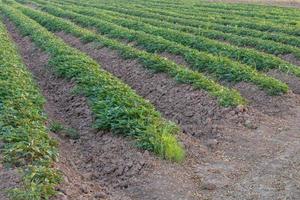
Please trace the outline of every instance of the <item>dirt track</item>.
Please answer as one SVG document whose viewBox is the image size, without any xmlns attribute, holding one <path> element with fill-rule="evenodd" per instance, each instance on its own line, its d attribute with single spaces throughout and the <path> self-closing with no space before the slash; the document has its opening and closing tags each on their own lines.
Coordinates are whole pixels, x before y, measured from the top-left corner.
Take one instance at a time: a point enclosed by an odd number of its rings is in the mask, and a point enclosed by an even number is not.
<svg viewBox="0 0 300 200">
<path fill-rule="evenodd" d="M 153 74 L 143 68 L 135 61 L 122 60 L 116 53 L 106 48 L 98 49 L 92 44 L 82 45 L 79 40 L 63 33 L 56 33 L 70 44 L 86 52 L 101 64 L 104 68 L 117 76 L 128 84 L 140 94 L 151 101 L 166 118 L 176 121 L 182 128 L 184 132 L 178 136 L 186 147 L 188 155 L 186 161 L 180 165 L 167 162 L 156 158 L 146 151 L 142 151 L 135 148 L 130 140 L 104 132 L 98 131 L 91 128 L 93 117 L 84 98 L 70 93 L 74 84 L 56 77 L 46 67 L 49 57 L 33 45 L 28 38 L 22 38 L 19 33 L 11 23 L 7 22 L 8 28 L 14 40 L 18 45 L 25 63 L 33 74 L 47 100 L 45 109 L 50 119 L 59 121 L 66 126 L 74 128 L 81 134 L 80 140 L 71 140 L 58 135 L 52 135 L 59 140 L 61 156 L 57 167 L 62 170 L 65 175 L 65 180 L 59 188 L 62 194 L 55 199 L 129 199 L 158 200 L 221 199 L 300 199 L 300 96 L 292 93 L 281 97 L 267 97 L 263 92 L 252 86 L 243 83 L 234 86 L 246 96 L 250 98 L 250 106 L 245 110 L 220 108 L 214 100 L 202 91 L 194 91 L 190 86 L 177 84 L 164 74 Z M 293 90 L 299 90 L 300 86 L 295 85 Z"/>
</svg>

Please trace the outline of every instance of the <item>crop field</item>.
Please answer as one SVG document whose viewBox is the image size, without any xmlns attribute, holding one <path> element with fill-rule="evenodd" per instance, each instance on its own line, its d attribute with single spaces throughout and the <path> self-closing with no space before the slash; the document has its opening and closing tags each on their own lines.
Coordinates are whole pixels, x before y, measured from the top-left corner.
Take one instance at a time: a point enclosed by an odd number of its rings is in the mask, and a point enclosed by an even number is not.
<svg viewBox="0 0 300 200">
<path fill-rule="evenodd" d="M 285 8 L 282 1 L 275 6 L 259 1 L 245 3 L 191 0 L 14 0 L 0 0 L 0 200 L 66 200 L 93 200 L 100 199 L 123 200 L 189 200 L 212 199 L 300 199 L 300 10 L 290 2 Z"/>
</svg>

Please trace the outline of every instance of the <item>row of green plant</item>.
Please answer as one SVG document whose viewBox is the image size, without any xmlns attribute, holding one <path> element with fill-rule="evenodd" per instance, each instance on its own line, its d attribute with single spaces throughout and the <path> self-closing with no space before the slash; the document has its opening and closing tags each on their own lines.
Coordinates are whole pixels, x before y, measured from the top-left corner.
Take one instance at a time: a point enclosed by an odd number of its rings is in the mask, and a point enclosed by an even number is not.
<svg viewBox="0 0 300 200">
<path fill-rule="evenodd" d="M 196 70 L 210 73 L 219 79 L 238 82 L 242 81 L 251 82 L 264 89 L 270 93 L 268 94 L 278 94 L 285 93 L 288 89 L 287 85 L 278 80 L 257 72 L 257 71 L 249 66 L 234 62 L 227 58 L 210 54 L 196 50 L 156 36 L 150 35 L 142 31 L 135 31 L 114 24 L 101 19 L 97 19 L 72 12 L 72 11 L 59 8 L 56 6 L 47 5 L 49 6 L 43 6 L 43 10 L 57 16 L 66 18 L 83 26 L 95 29 L 100 33 L 113 38 L 117 38 L 122 40 L 133 41 L 145 49 L 150 52 L 168 52 L 175 55 L 179 55 L 183 57 L 187 63 L 189 63 L 194 70 Z"/>
<path fill-rule="evenodd" d="M 95 117 L 94 127 L 99 129 L 108 130 L 114 133 L 127 135 L 135 138 L 138 146 L 151 151 L 167 159 L 178 161 L 184 159 L 184 151 L 179 143 L 178 143 L 174 134 L 179 131 L 178 126 L 173 123 L 162 118 L 159 112 L 156 111 L 153 105 L 139 96 L 129 87 L 118 79 L 102 69 L 99 64 L 85 54 L 65 44 L 62 39 L 57 37 L 35 21 L 13 8 L 6 5 L 1 5 L 2 12 L 13 21 L 24 36 L 29 36 L 35 44 L 50 55 L 49 66 L 58 75 L 76 82 L 76 86 L 75 91 L 87 97 L 91 109 Z"/>
<path fill-rule="evenodd" d="M 171 6 L 172 5 L 167 5 L 161 6 L 160 4 L 156 4 L 155 8 L 156 7 L 168 7 L 174 10 L 176 9 L 178 10 L 182 10 L 186 11 L 190 8 L 191 12 L 195 13 L 198 12 L 209 12 L 213 14 L 217 14 L 218 12 L 221 16 L 228 17 L 237 18 L 247 20 L 258 20 L 270 22 L 275 23 L 280 23 L 285 22 L 290 24 L 291 25 L 298 25 L 298 21 L 299 17 L 294 14 L 290 13 L 292 15 L 288 15 L 288 10 L 284 10 L 285 14 L 283 15 L 273 14 L 269 14 L 265 11 L 259 11 L 258 9 L 245 11 L 246 10 L 232 10 L 217 8 L 208 7 L 204 5 L 202 6 L 193 6 L 182 4 L 178 4 Z M 143 3 L 147 4 L 147 1 Z"/>
<path fill-rule="evenodd" d="M 133 9 L 127 6 L 115 6 L 100 4 L 89 4 L 79 1 L 68 0 L 64 1 L 53 1 L 62 4 L 74 4 L 84 6 L 90 8 L 90 7 L 109 10 L 114 11 L 125 14 L 141 17 L 144 19 L 142 20 L 148 19 L 159 20 L 164 22 L 168 22 L 174 25 L 180 25 L 188 31 L 191 29 L 197 32 L 206 31 L 216 31 L 223 32 L 223 34 L 233 34 L 236 36 L 249 36 L 253 39 L 257 38 L 261 40 L 267 40 L 266 42 L 272 42 L 270 40 L 297 47 L 300 47 L 300 40 L 297 36 L 293 36 L 282 33 L 270 34 L 271 33 L 251 29 L 243 27 L 244 28 L 238 28 L 234 26 L 231 26 L 219 24 L 208 21 L 195 20 L 191 20 L 183 19 L 179 17 L 173 17 L 162 15 L 144 10 L 140 8 Z M 281 49 L 286 49 L 283 51 L 290 52 L 295 52 L 299 51 L 299 49 L 288 46 L 277 44 L 277 49 L 280 49 L 280 45 L 282 46 Z M 41 3 L 46 3 L 40 0 L 35 0 L 36 2 Z M 276 43 L 272 44 L 276 46 Z M 259 47 L 259 45 L 256 46 Z"/>
<path fill-rule="evenodd" d="M 55 193 L 55 187 L 60 181 L 60 174 L 53 166 L 53 162 L 58 158 L 58 152 L 56 148 L 56 142 L 48 136 L 48 131 L 45 125 L 47 120 L 43 110 L 45 101 L 31 75 L 27 70 L 21 59 L 16 47 L 11 40 L 7 31 L 0 19 L 0 42 L 1 46 L 0 51 L 0 140 L 5 143 L 1 151 L 5 166 L 14 168 L 15 167 L 21 168 L 22 180 L 17 188 L 12 188 L 7 192 L 10 198 L 16 200 L 32 200 L 47 199 Z"/>
<path fill-rule="evenodd" d="M 300 27 L 294 27 L 282 25 L 278 25 L 266 22 L 266 21 L 262 22 L 256 21 L 255 23 L 251 21 L 246 21 L 242 19 L 237 18 L 233 19 L 222 19 L 212 15 L 208 13 L 200 12 L 196 14 L 198 15 L 192 15 L 182 12 L 175 12 L 169 11 L 162 9 L 149 8 L 148 6 L 137 6 L 139 7 L 153 13 L 157 13 L 163 15 L 175 17 L 179 17 L 183 19 L 193 20 L 197 21 L 199 20 L 213 22 L 220 24 L 233 26 L 238 27 L 242 27 L 240 28 L 246 27 L 251 29 L 276 33 L 276 32 L 289 34 L 290 35 L 300 36 Z"/>
<path fill-rule="evenodd" d="M 300 16 L 298 8 L 288 7 L 282 7 L 275 5 L 273 6 L 269 4 L 267 5 L 261 4 L 257 4 L 249 3 L 251 4 L 242 3 L 238 3 L 216 2 L 207 1 L 189 0 L 183 0 L 185 1 L 177 0 L 171 0 L 173 1 L 168 0 L 162 1 L 164 0 L 157 0 L 159 1 L 153 0 L 144 1 L 142 0 L 122 0 L 122 2 L 128 2 L 137 4 L 162 5 L 170 5 L 183 6 L 187 5 L 193 7 L 202 7 L 216 9 L 220 9 L 230 11 L 244 12 L 248 13 L 250 12 L 254 14 L 257 12 L 258 13 L 263 13 L 276 16 L 285 16 L 298 17 Z M 93 1 L 99 3 L 105 3 L 108 1 L 94 0 L 87 0 L 89 1 Z M 120 1 L 113 0 L 111 1 L 108 2 L 118 2 Z"/>
<path fill-rule="evenodd" d="M 195 35 L 195 36 L 204 37 L 214 40 L 226 41 L 235 46 L 242 47 L 253 48 L 266 53 L 277 55 L 293 54 L 295 57 L 300 58 L 300 49 L 295 47 L 268 40 L 264 40 L 262 39 L 249 36 L 241 36 L 223 32 L 211 29 L 212 30 L 199 28 L 183 26 L 183 25 L 171 23 L 153 19 L 134 16 L 127 14 L 123 14 L 115 11 L 105 10 L 99 8 L 95 9 L 92 10 L 98 11 L 97 13 L 99 16 L 99 12 L 107 14 L 111 16 L 119 17 L 123 18 L 127 18 L 148 24 L 153 25 L 157 27 L 170 29 L 179 31 Z M 277 65 L 281 65 L 287 63 L 278 58 L 275 58 Z M 90 8 L 83 7 L 87 9 L 92 9 Z M 299 47 L 300 45 L 300 39 L 299 41 Z"/>
<path fill-rule="evenodd" d="M 234 10 L 242 12 L 251 12 L 255 14 L 255 12 L 258 12 L 272 15 L 276 16 L 291 17 L 300 17 L 299 10 L 300 9 L 294 8 L 280 7 L 276 6 L 266 5 L 244 4 L 235 4 L 229 3 L 231 4 L 225 3 L 208 3 L 201 2 L 201 3 L 197 4 L 199 3 L 194 4 L 194 6 L 199 7 L 213 8 L 216 9 L 216 8 L 226 10 Z"/>
<path fill-rule="evenodd" d="M 182 10 L 186 11 L 190 11 L 194 13 L 203 12 L 207 12 L 213 14 L 219 14 L 222 16 L 229 17 L 231 16 L 243 18 L 246 20 L 253 20 L 251 19 L 260 20 L 269 20 L 276 23 L 284 23 L 292 25 L 296 25 L 298 24 L 297 20 L 300 19 L 300 16 L 288 16 L 284 15 L 284 16 L 268 14 L 263 11 L 256 10 L 251 12 L 251 11 L 236 10 L 217 8 L 208 7 L 204 5 L 205 6 L 195 6 L 188 4 L 184 4 L 180 5 L 176 4 L 167 4 L 157 3 L 155 4 L 143 1 L 144 2 L 139 2 L 139 4 L 155 7 L 167 9 L 170 8 L 173 10 L 181 11 Z M 136 2 L 128 1 L 127 4 L 131 3 L 136 4 Z M 84 2 L 88 2 L 90 1 L 86 1 Z"/>
<path fill-rule="evenodd" d="M 138 7 L 142 6 L 150 8 L 157 8 L 177 13 L 181 13 L 187 15 L 196 16 L 200 16 L 202 15 L 207 16 L 207 14 L 215 18 L 222 19 L 234 20 L 238 19 L 239 20 L 250 21 L 254 23 L 266 23 L 272 26 L 278 26 L 278 25 L 298 27 L 297 18 L 286 17 L 284 18 L 277 16 L 271 15 L 267 15 L 263 13 L 261 14 L 257 11 L 257 15 L 245 13 L 246 12 L 236 12 L 229 10 L 224 10 L 216 8 L 200 7 L 192 6 L 187 4 L 187 5 L 153 4 L 149 4 L 149 2 L 142 2 L 138 4 L 129 2 L 120 2 L 126 5 L 133 7 Z M 108 4 L 106 1 L 104 4 Z"/>
<path fill-rule="evenodd" d="M 290 15 L 294 14 L 299 15 L 298 10 L 299 12 L 299 9 L 294 7 L 282 7 L 277 5 L 273 5 L 273 6 L 269 4 L 267 5 L 263 4 L 243 3 L 238 3 L 216 2 L 207 1 L 189 0 L 149 0 L 145 2 L 146 1 L 140 0 L 122 0 L 122 2 L 132 2 L 138 4 L 145 3 L 155 5 L 159 4 L 166 5 L 173 5 L 182 6 L 189 5 L 197 7 L 203 7 L 230 10 L 240 11 L 247 12 L 255 12 L 253 11 L 263 12 L 282 15 L 290 14 Z M 106 2 L 108 1 L 98 0 L 86 0 L 88 1 L 92 1 L 100 3 Z M 108 2 L 120 2 L 117 0 L 112 0 Z"/>
<path fill-rule="evenodd" d="M 168 40 L 176 42 L 199 50 L 200 51 L 205 51 L 212 54 L 224 56 L 251 66 L 259 70 L 275 68 L 282 70 L 284 72 L 291 72 L 300 78 L 300 68 L 282 60 L 274 56 L 258 52 L 252 49 L 240 48 L 203 37 L 204 36 L 195 36 L 191 34 L 182 32 L 167 28 L 164 23 L 159 27 L 154 26 L 141 22 L 138 17 L 133 17 L 129 18 L 123 15 L 119 15 L 111 12 L 107 12 L 97 9 L 81 7 L 74 6 L 65 8 L 75 11 L 76 13 L 83 14 L 88 16 L 100 18 L 105 20 L 122 26 L 131 29 L 138 30 L 142 30 L 147 33 L 154 35 L 160 36 Z M 300 58 L 300 51 L 299 56 Z"/>
<path fill-rule="evenodd" d="M 117 51 L 126 59 L 136 59 L 146 68 L 156 72 L 164 72 L 172 77 L 180 83 L 191 84 L 196 89 L 201 89 L 205 90 L 213 96 L 217 97 L 219 103 L 223 106 L 235 106 L 244 104 L 245 100 L 240 95 L 237 91 L 229 89 L 218 84 L 200 73 L 191 70 L 183 66 L 177 64 L 169 60 L 154 54 L 140 50 L 128 45 L 123 44 L 120 42 L 95 33 L 82 28 L 66 20 L 53 16 L 46 13 L 23 6 L 17 5 L 18 9 L 28 16 L 35 20 L 44 26 L 49 30 L 54 32 L 61 31 L 68 33 L 80 38 L 84 42 L 94 42 L 100 45 L 105 46 Z"/>
<path fill-rule="evenodd" d="M 185 12 L 181 10 L 176 12 L 172 11 L 168 11 L 171 9 L 167 9 L 159 8 L 159 9 L 140 4 L 136 5 L 130 4 L 125 4 L 119 3 L 114 6 L 120 6 L 122 7 L 127 6 L 132 9 L 140 8 L 150 12 L 173 17 L 179 17 L 183 19 L 198 21 L 198 20 L 205 21 L 213 22 L 221 24 L 226 25 L 241 27 L 245 27 L 258 30 L 270 32 L 275 32 L 284 33 L 292 35 L 299 36 L 300 34 L 300 27 L 290 27 L 292 26 L 274 24 L 266 21 L 261 22 L 261 20 L 256 21 L 255 24 L 252 19 L 251 21 L 243 19 L 239 17 L 234 18 L 232 15 L 231 19 L 223 19 L 218 17 L 221 15 L 215 15 L 205 12 L 199 12 L 194 15 L 190 12 L 189 11 Z"/>
</svg>

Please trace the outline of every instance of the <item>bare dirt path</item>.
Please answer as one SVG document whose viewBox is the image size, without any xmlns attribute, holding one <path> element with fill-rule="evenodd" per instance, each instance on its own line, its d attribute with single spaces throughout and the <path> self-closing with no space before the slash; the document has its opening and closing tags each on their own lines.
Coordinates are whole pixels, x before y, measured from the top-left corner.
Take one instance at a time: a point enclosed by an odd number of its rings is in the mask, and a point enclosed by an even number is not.
<svg viewBox="0 0 300 200">
<path fill-rule="evenodd" d="M 300 109 L 299 105 L 296 109 L 296 115 L 292 116 L 287 116 L 285 120 L 265 120 L 256 130 L 244 132 L 235 132 L 225 136 L 225 142 L 221 143 L 218 150 L 219 154 L 223 156 L 227 164 L 222 166 L 217 166 L 216 169 L 225 167 L 229 173 L 222 173 L 216 172 L 216 174 L 222 175 L 223 179 L 228 181 L 227 184 L 212 192 L 206 195 L 212 199 L 300 199 Z M 199 166 L 201 172 L 207 168 Z M 219 183 L 220 179 L 214 180 Z"/>
</svg>

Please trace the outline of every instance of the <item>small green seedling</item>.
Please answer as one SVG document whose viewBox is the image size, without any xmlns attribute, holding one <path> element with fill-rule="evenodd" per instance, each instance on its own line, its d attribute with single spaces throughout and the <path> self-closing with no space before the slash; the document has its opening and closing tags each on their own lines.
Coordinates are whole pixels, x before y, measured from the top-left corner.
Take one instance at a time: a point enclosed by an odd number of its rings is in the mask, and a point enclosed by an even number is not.
<svg viewBox="0 0 300 200">
<path fill-rule="evenodd" d="M 66 127 L 62 124 L 58 122 L 57 123 L 56 121 L 51 123 L 49 128 L 50 130 L 51 131 L 55 133 L 59 133 L 68 138 L 75 140 L 80 138 L 80 136 L 77 130 L 73 128 Z"/>
<path fill-rule="evenodd" d="M 60 123 L 55 121 L 51 123 L 49 127 L 50 131 L 56 133 L 60 132 L 65 129 L 64 128 L 64 126 Z"/>
</svg>

